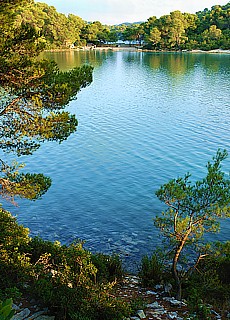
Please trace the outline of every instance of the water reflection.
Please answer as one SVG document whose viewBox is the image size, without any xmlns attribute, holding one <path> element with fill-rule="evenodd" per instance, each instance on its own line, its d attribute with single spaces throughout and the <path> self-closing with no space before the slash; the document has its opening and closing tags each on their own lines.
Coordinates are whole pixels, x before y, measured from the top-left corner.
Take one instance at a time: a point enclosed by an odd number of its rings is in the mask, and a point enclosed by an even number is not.
<svg viewBox="0 0 230 320">
<path fill-rule="evenodd" d="M 143 65 L 148 68 L 154 70 L 163 70 L 172 77 L 176 77 L 184 75 L 191 71 L 195 68 L 200 66 L 208 72 L 219 72 L 230 73 L 230 55 L 226 54 L 191 53 L 170 53 L 162 52 L 154 53 L 148 52 L 122 51 L 114 52 L 110 50 L 95 50 L 81 51 L 67 50 L 69 51 L 51 52 L 46 52 L 41 56 L 56 61 L 61 70 L 65 71 L 83 64 L 89 64 L 99 69 L 107 60 L 115 61 L 121 58 L 126 63 L 131 64 L 133 63 Z"/>
<path fill-rule="evenodd" d="M 181 53 L 156 53 L 154 54 L 148 53 L 144 55 L 144 61 L 145 65 L 150 67 L 153 69 L 161 69 L 166 71 L 170 76 L 175 77 L 186 74 L 191 71 L 196 67 L 201 66 L 205 69 L 210 72 L 229 71 L 230 61 L 230 56 L 226 54 L 226 55 L 213 54 Z"/>
<path fill-rule="evenodd" d="M 195 180 L 200 179 L 205 171 L 205 165 L 216 152 L 219 147 L 229 149 L 230 142 L 229 73 L 229 56 L 224 55 L 155 53 L 141 52 L 105 52 L 46 53 L 65 69 L 73 67 L 78 63 L 88 63 L 95 66 L 93 83 L 79 94 L 78 99 L 70 103 L 69 110 L 74 113 L 79 121 L 78 131 L 63 144 L 46 143 L 32 156 L 26 161 L 28 166 L 38 170 L 42 167 L 45 173 L 53 179 L 53 184 L 50 190 L 41 201 L 30 204 L 21 203 L 20 221 L 31 229 L 34 234 L 40 234 L 50 240 L 56 239 L 66 242 L 80 238 L 86 240 L 86 246 L 95 251 L 101 251 L 105 253 L 117 252 L 122 254 L 128 263 L 139 260 L 143 254 L 148 253 L 159 242 L 158 235 L 153 226 L 152 218 L 163 210 L 161 204 L 154 196 L 154 192 L 160 185 L 177 176 L 182 176 L 188 171 L 192 173 Z M 214 236 L 219 240 L 229 239 L 229 224 L 225 223 L 220 234 Z M 65 56 L 71 55 L 66 66 Z M 230 158 L 225 167 L 229 172 Z"/>
<path fill-rule="evenodd" d="M 52 60 L 54 60 L 58 65 L 61 70 L 66 71 L 71 69 L 75 67 L 78 67 L 84 64 L 89 64 L 96 68 L 101 66 L 106 59 L 111 57 L 113 56 L 113 52 L 109 51 L 102 51 L 92 50 L 82 51 L 66 50 L 68 51 L 44 52 L 41 56 L 42 58 L 46 58 Z"/>
</svg>

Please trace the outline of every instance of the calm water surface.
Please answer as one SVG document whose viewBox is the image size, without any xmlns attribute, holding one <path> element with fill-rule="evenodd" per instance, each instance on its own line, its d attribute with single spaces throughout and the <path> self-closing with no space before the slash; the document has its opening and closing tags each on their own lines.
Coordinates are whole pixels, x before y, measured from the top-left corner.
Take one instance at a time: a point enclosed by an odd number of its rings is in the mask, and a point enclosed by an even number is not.
<svg viewBox="0 0 230 320">
<path fill-rule="evenodd" d="M 35 172 L 42 172 L 50 176 L 53 182 L 52 186 L 42 199 L 36 202 L 20 201 L 18 208 L 8 208 L 18 216 L 19 221 L 30 228 L 33 235 L 42 235 L 45 239 L 58 240 L 65 244 L 77 238 L 86 239 L 86 246 L 92 250 L 107 253 L 115 252 L 121 253 L 128 265 L 134 264 L 143 254 L 151 252 L 160 241 L 157 231 L 153 225 L 152 218 L 163 210 L 163 206 L 153 193 L 164 183 L 189 171 L 195 180 L 201 178 L 205 173 L 205 165 L 212 157 L 218 148 L 226 148 L 230 154 L 230 105 L 229 101 L 230 75 L 230 55 L 220 54 L 183 54 L 128 52 L 69 52 L 49 53 L 45 54 L 56 61 L 64 71 L 84 63 L 91 63 L 94 67 L 94 81 L 90 86 L 80 92 L 76 101 L 72 101 L 67 110 L 76 114 L 79 124 L 77 132 L 61 145 L 54 143 L 46 143 L 32 156 L 19 159 L 26 162 L 26 169 Z M 228 240 L 230 231 L 230 221 L 225 221 L 220 234 L 211 236 L 215 240 Z M 228 158 L 222 166 L 227 173 L 230 169 L 230 161 Z"/>
</svg>

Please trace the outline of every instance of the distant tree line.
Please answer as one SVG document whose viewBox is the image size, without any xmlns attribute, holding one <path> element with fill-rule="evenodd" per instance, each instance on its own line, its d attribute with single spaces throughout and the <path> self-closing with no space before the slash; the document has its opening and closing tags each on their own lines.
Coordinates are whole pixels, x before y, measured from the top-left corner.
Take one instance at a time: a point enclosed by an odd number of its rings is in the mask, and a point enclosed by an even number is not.
<svg viewBox="0 0 230 320">
<path fill-rule="evenodd" d="M 213 6 L 210 10 L 207 8 L 195 14 L 183 13 L 178 10 L 170 13 L 159 18 L 152 16 L 145 22 L 129 24 L 113 25 L 114 26 L 103 25 L 100 21 L 86 22 L 80 17 L 73 14 L 65 15 L 56 11 L 55 7 L 42 3 L 35 3 L 32 0 L 27 6 L 19 7 L 17 14 L 16 25 L 26 24 L 28 23 L 33 26 L 40 35 L 39 41 L 46 45 L 47 49 L 76 46 L 85 46 L 88 42 L 97 45 L 101 45 L 117 43 L 118 39 L 129 43 L 143 46 L 148 49 L 161 50 L 169 50 L 196 49 L 209 50 L 219 48 L 226 49 L 230 49 L 230 2 L 223 6 L 217 5 Z"/>
</svg>

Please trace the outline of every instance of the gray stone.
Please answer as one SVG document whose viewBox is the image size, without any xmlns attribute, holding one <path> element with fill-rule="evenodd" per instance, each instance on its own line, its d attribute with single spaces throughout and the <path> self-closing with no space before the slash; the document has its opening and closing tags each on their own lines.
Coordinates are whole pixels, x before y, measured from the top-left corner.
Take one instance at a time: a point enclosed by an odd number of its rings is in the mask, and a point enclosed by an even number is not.
<svg viewBox="0 0 230 320">
<path fill-rule="evenodd" d="M 128 282 L 132 283 L 133 284 L 138 284 L 139 282 L 139 278 L 135 276 L 126 276 L 125 279 L 129 281 Z"/>
<path fill-rule="evenodd" d="M 132 320 L 140 320 L 140 318 L 134 316 L 134 317 L 129 318 Z"/>
<path fill-rule="evenodd" d="M 178 319 L 178 317 L 177 312 L 169 312 L 171 313 L 167 313 L 169 314 L 167 315 L 169 319 Z"/>
<path fill-rule="evenodd" d="M 153 291 L 149 290 L 145 293 L 148 295 L 157 295 L 157 293 Z"/>
<path fill-rule="evenodd" d="M 150 315 L 157 316 L 163 315 L 167 313 L 165 309 L 163 308 L 161 309 L 154 309 L 154 311 L 152 311 L 148 312 L 152 314 Z"/>
<path fill-rule="evenodd" d="M 16 311 L 19 311 L 20 309 L 20 307 L 18 305 L 14 304 L 12 304 L 12 309 Z"/>
<path fill-rule="evenodd" d="M 170 293 L 172 289 L 172 285 L 169 283 L 167 283 L 166 285 L 165 283 L 164 290 L 166 293 Z"/>
<path fill-rule="evenodd" d="M 25 319 L 29 316 L 30 312 L 31 311 L 27 308 L 24 309 L 20 312 L 14 315 L 15 316 L 11 319 L 16 320 L 21 320 Z"/>
<path fill-rule="evenodd" d="M 211 310 L 211 313 L 214 314 L 217 318 L 221 318 L 220 314 L 215 311 L 216 310 Z"/>
<path fill-rule="evenodd" d="M 157 285 L 156 284 L 155 289 L 159 290 L 157 289 L 162 289 L 163 287 L 163 285 Z"/>
<path fill-rule="evenodd" d="M 37 318 L 34 320 L 55 320 L 55 316 L 42 315 Z M 30 319 L 29 317 L 28 320 Z"/>
<path fill-rule="evenodd" d="M 138 309 L 137 314 L 140 319 L 145 319 L 146 317 L 146 316 L 143 310 L 139 310 Z"/>
<path fill-rule="evenodd" d="M 187 304 L 182 301 L 176 300 L 173 296 L 172 298 L 170 297 L 164 297 L 163 300 L 170 302 L 171 305 L 174 306 L 187 306 L 185 305 Z"/>
<path fill-rule="evenodd" d="M 29 316 L 28 320 L 31 320 L 36 319 L 37 320 L 39 316 L 40 317 L 42 315 L 44 315 L 45 311 L 39 311 L 33 314 L 34 315 Z"/>
<path fill-rule="evenodd" d="M 153 309 L 160 309 L 164 308 L 160 305 L 159 304 L 157 301 L 154 302 L 150 304 L 147 304 L 147 307 Z"/>
</svg>

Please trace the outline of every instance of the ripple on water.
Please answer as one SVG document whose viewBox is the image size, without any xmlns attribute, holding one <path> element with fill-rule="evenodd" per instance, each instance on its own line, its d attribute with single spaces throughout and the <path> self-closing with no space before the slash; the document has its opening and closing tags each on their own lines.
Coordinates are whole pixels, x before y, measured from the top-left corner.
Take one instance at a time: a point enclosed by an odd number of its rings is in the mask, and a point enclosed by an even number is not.
<svg viewBox="0 0 230 320">
<path fill-rule="evenodd" d="M 198 179 L 205 173 L 205 165 L 211 158 L 219 147 L 229 149 L 230 142 L 229 67 L 229 58 L 212 56 L 205 59 L 200 56 L 167 55 L 163 56 L 157 55 L 119 52 L 113 53 L 95 67 L 93 84 L 80 92 L 77 100 L 70 103 L 69 111 L 76 113 L 79 123 L 78 131 L 62 144 L 46 143 L 32 156 L 23 159 L 27 164 L 27 168 L 51 176 L 53 185 L 43 199 L 36 202 L 19 201 L 20 208 L 10 208 L 14 213 L 18 213 L 19 221 L 30 227 L 32 234 L 39 234 L 48 239 L 56 239 L 67 243 L 78 238 L 86 240 L 86 246 L 93 250 L 107 253 L 120 252 L 129 265 L 139 260 L 142 255 L 151 251 L 160 241 L 157 230 L 154 228 L 152 218 L 162 211 L 163 207 L 154 194 L 161 184 L 189 171 Z M 229 221 L 222 225 L 222 232 L 216 238 L 224 240 L 229 238 Z M 227 172 L 230 163 L 229 158 L 224 165 Z"/>
</svg>

